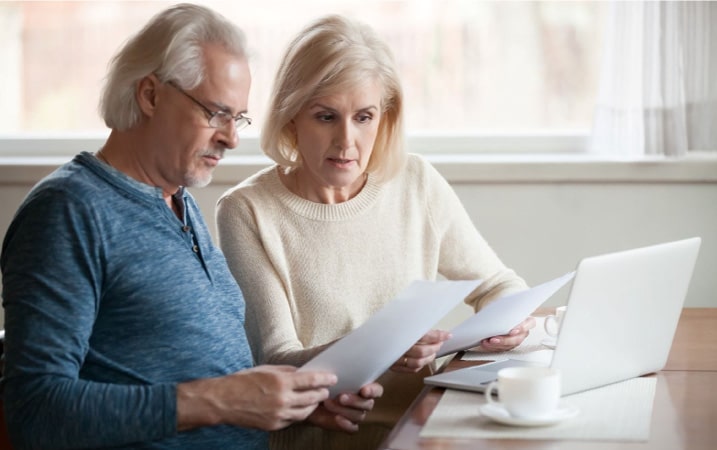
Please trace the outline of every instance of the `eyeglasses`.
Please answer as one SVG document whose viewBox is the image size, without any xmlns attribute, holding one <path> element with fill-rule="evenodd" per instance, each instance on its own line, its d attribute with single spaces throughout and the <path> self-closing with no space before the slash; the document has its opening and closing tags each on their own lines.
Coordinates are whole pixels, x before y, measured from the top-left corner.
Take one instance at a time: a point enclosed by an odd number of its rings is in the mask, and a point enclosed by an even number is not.
<svg viewBox="0 0 717 450">
<path fill-rule="evenodd" d="M 168 81 L 167 84 L 169 84 L 196 104 L 201 107 L 208 116 L 208 123 L 211 128 L 222 128 L 233 121 L 236 131 L 241 131 L 253 123 L 251 118 L 240 113 L 234 116 L 224 111 L 212 111 L 202 103 L 179 87 L 174 81 Z"/>
</svg>

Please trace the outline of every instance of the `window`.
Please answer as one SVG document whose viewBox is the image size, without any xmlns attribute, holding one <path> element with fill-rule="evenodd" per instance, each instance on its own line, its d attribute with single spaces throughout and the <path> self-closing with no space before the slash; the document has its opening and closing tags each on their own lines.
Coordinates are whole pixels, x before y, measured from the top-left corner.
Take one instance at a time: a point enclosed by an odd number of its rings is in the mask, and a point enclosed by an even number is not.
<svg viewBox="0 0 717 450">
<path fill-rule="evenodd" d="M 266 0 L 259 2 L 237 1 L 201 1 L 233 20 L 246 31 L 252 51 L 253 83 L 249 106 L 251 116 L 256 118 L 251 134 L 259 131 L 274 74 L 285 45 L 301 27 L 317 16 L 333 12 L 344 13 L 370 24 L 386 39 L 393 50 L 403 77 L 406 102 L 407 131 L 417 140 L 422 136 L 491 136 L 483 141 L 503 150 L 501 135 L 514 140 L 518 136 L 584 135 L 590 127 L 600 62 L 602 25 L 607 6 L 602 2 L 518 2 L 454 0 L 425 0 L 307 1 L 297 2 Z M 124 40 L 141 27 L 152 14 L 176 2 L 142 2 L 17 2 L 0 3 L 0 57 L 4 66 L 0 73 L 0 137 L 21 137 L 34 134 L 71 135 L 90 132 L 98 135 L 107 132 L 97 113 L 97 103 L 107 62 Z"/>
</svg>

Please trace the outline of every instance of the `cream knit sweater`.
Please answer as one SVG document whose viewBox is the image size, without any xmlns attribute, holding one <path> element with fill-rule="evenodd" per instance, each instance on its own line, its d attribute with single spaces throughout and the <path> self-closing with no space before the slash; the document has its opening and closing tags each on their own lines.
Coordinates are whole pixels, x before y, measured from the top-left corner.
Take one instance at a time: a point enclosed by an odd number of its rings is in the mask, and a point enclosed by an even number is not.
<svg viewBox="0 0 717 450">
<path fill-rule="evenodd" d="M 415 279 L 435 279 L 439 274 L 448 279 L 481 279 L 485 281 L 465 300 L 477 309 L 492 299 L 527 287 L 523 280 L 504 265 L 476 229 L 451 187 L 430 164 L 417 155 L 409 155 L 406 166 L 396 177 L 385 183 L 379 183 L 369 175 L 366 185 L 356 197 L 341 204 L 318 204 L 293 195 L 280 181 L 277 166 L 263 170 L 223 194 L 216 207 L 219 243 L 246 299 L 246 329 L 257 363 L 301 365 L 321 350 L 316 348 L 334 341 L 359 326 Z M 390 428 L 421 387 L 421 378 L 413 375 L 388 373 L 382 379 L 386 392 L 361 428 L 372 428 L 367 424 L 378 423 Z M 283 433 L 286 448 L 302 448 L 296 439 L 299 428 L 304 435 L 312 427 L 296 426 Z M 352 435 L 352 442 L 358 444 L 361 438 Z M 365 443 L 355 448 L 368 448 Z"/>
</svg>

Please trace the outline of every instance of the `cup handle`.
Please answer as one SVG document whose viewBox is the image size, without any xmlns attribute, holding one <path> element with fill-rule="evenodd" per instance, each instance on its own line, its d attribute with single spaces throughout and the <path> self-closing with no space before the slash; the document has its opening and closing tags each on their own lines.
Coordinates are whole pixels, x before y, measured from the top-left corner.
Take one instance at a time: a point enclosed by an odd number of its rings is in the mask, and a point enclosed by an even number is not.
<svg viewBox="0 0 717 450">
<path fill-rule="evenodd" d="M 547 334 L 552 337 L 557 337 L 557 317 L 554 315 L 549 315 L 545 317 L 544 324 L 544 329 Z"/>
<path fill-rule="evenodd" d="M 492 381 L 486 388 L 484 392 L 485 398 L 487 403 L 492 404 L 498 403 L 492 398 L 492 391 L 498 386 L 498 382 L 496 381 Z"/>
</svg>

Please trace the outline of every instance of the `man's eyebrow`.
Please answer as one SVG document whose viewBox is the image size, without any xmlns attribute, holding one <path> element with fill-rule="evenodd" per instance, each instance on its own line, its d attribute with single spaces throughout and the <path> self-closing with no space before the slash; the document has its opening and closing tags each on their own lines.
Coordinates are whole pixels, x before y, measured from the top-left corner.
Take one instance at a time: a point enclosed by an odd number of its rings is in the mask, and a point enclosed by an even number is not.
<svg viewBox="0 0 717 450">
<path fill-rule="evenodd" d="M 217 110 L 233 116 L 237 114 L 243 114 L 241 115 L 248 113 L 248 110 L 246 109 L 239 111 L 235 114 L 232 113 L 232 108 L 229 106 L 221 102 L 213 101 L 208 101 L 207 103 L 211 106 L 215 108 Z"/>
</svg>

